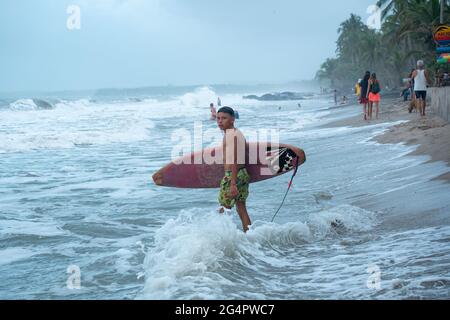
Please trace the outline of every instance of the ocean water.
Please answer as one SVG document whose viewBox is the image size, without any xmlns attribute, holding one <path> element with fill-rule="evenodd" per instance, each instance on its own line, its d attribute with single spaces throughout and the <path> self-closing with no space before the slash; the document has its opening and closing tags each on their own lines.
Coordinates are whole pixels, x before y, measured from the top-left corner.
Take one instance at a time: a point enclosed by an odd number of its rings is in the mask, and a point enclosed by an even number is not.
<svg viewBox="0 0 450 320">
<path fill-rule="evenodd" d="M 52 97 L 37 100 L 27 96 L 0 100 L 0 298 L 7 299 L 450 299 L 450 184 L 432 179 L 448 171 L 446 164 L 438 162 L 430 163 L 428 156 L 406 156 L 415 146 L 377 144 L 373 138 L 396 123 L 375 124 L 357 128 L 349 127 L 327 128 L 326 123 L 361 113 L 360 107 L 352 105 L 335 109 L 332 96 L 309 95 L 299 102 L 263 102 L 242 99 L 243 92 L 216 92 L 214 88 L 202 87 L 184 91 L 126 97 L 118 91 L 105 96 Z M 170 161 L 175 146 L 189 148 L 195 144 L 195 133 L 199 125 L 208 145 L 221 141 L 221 134 L 214 122 L 209 121 L 209 103 L 216 101 L 219 94 L 224 104 L 236 107 L 240 114 L 237 126 L 251 139 L 263 129 L 277 131 L 282 142 L 294 144 L 306 150 L 307 162 L 300 169 L 286 203 L 273 224 L 269 222 L 282 200 L 290 178 L 286 176 L 252 185 L 248 205 L 249 213 L 254 223 L 250 231 L 244 235 L 235 210 L 225 216 L 217 213 L 217 190 L 182 190 L 156 187 L 151 180 L 152 174 Z"/>
</svg>

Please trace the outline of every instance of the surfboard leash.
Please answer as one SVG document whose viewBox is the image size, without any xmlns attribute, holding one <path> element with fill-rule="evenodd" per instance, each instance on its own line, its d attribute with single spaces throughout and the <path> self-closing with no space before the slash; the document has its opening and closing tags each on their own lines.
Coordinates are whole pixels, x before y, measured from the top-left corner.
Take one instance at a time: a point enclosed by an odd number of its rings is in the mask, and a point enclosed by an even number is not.
<svg viewBox="0 0 450 320">
<path fill-rule="evenodd" d="M 280 206 L 273 217 L 271 221 L 273 223 L 276 217 L 280 211 L 284 204 L 288 194 L 292 186 L 293 182 L 294 179 L 297 174 L 298 171 L 300 158 L 297 155 L 296 160 L 296 167 L 294 171 L 293 175 L 289 183 L 288 188 L 287 190 Z"/>
</svg>

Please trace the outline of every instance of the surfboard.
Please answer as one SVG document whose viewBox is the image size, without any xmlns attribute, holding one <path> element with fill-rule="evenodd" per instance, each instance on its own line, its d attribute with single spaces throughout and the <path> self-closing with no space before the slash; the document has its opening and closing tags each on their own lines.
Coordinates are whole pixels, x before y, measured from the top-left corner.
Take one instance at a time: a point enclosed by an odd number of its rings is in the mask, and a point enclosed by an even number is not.
<svg viewBox="0 0 450 320">
<path fill-rule="evenodd" d="M 206 149 L 181 157 L 165 166 L 153 175 L 153 180 L 156 185 L 166 187 L 193 189 L 207 189 L 220 187 L 220 182 L 224 176 L 223 155 L 222 147 L 215 147 Z M 283 175 L 293 170 L 304 162 L 305 158 L 304 152 L 299 148 L 285 144 L 273 145 L 269 143 L 259 142 L 261 143 L 247 143 L 246 148 L 246 153 L 245 166 L 251 178 L 250 183 L 254 183 L 266 180 Z M 216 159 L 211 163 L 210 158 Z"/>
</svg>

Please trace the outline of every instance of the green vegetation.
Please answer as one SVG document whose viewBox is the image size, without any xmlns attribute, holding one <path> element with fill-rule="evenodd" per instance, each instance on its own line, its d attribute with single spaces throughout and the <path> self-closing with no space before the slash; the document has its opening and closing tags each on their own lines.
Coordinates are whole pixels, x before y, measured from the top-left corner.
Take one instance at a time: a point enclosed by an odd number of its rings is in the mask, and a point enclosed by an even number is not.
<svg viewBox="0 0 450 320">
<path fill-rule="evenodd" d="M 430 71 L 435 72 L 438 67 L 436 63 L 436 47 L 432 36 L 434 28 L 439 25 L 440 11 L 440 0 L 380 0 L 377 4 L 382 10 L 381 16 L 382 24 L 380 31 L 369 29 L 359 16 L 352 14 L 349 19 L 343 22 L 338 30 L 339 36 L 337 41 L 336 58 L 327 59 L 322 65 L 316 76 L 318 80 L 322 82 L 327 81 L 331 87 L 343 90 L 348 90 L 354 86 L 357 80 L 362 77 L 366 70 L 375 72 L 384 85 L 390 88 L 397 88 L 402 86 L 402 79 L 407 77 L 418 59 L 423 59 Z M 443 21 L 450 22 L 450 6 L 446 2 Z"/>
</svg>

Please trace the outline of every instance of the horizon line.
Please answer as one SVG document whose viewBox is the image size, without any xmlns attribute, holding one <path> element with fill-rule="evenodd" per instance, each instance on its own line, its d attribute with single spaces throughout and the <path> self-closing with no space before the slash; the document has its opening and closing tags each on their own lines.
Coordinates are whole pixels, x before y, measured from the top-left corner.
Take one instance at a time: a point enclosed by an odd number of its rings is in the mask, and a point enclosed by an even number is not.
<svg viewBox="0 0 450 320">
<path fill-rule="evenodd" d="M 167 88 L 183 88 L 194 87 L 192 88 L 227 86 L 253 86 L 276 85 L 285 85 L 294 83 L 309 82 L 318 82 L 313 78 L 311 79 L 302 79 L 282 81 L 268 82 L 258 82 L 248 81 L 223 83 L 207 84 L 177 84 L 155 85 L 147 85 L 132 87 L 107 87 L 75 89 L 67 89 L 45 90 L 34 89 L 28 90 L 0 91 L 0 97 L 4 95 L 14 95 L 27 93 L 28 94 L 48 94 L 67 93 L 96 92 L 100 91 L 115 90 L 119 91 L 124 90 L 142 90 L 146 89 Z"/>
</svg>

